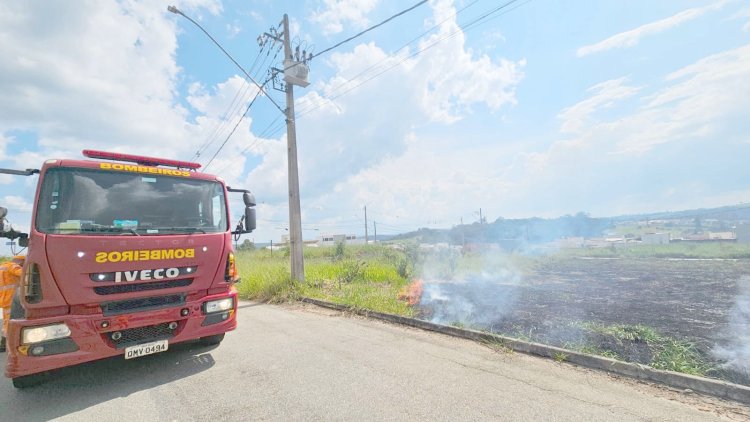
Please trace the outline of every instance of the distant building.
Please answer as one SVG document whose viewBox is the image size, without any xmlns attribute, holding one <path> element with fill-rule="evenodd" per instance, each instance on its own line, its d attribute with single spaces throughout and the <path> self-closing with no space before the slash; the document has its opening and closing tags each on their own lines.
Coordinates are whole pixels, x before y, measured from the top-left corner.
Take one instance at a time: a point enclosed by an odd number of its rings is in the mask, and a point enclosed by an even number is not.
<svg viewBox="0 0 750 422">
<path fill-rule="evenodd" d="M 633 246 L 640 244 L 640 242 L 634 239 L 628 238 L 624 236 L 612 236 L 614 237 L 600 238 L 596 238 L 586 239 L 585 242 L 584 247 L 589 248 L 625 248 Z"/>
<path fill-rule="evenodd" d="M 352 234 L 326 234 L 328 235 L 323 235 L 318 238 L 317 244 L 321 246 L 335 246 L 337 243 L 342 242 L 346 244 L 363 244 L 365 243 L 364 239 L 358 239 L 356 235 Z"/>
<path fill-rule="evenodd" d="M 682 239 L 672 239 L 672 242 L 709 243 L 733 243 L 738 241 L 735 232 L 711 232 L 707 231 L 701 233 L 684 235 Z"/>
<path fill-rule="evenodd" d="M 647 245 L 656 245 L 669 244 L 671 239 L 670 233 L 644 233 L 641 237 L 642 244 Z"/>
</svg>

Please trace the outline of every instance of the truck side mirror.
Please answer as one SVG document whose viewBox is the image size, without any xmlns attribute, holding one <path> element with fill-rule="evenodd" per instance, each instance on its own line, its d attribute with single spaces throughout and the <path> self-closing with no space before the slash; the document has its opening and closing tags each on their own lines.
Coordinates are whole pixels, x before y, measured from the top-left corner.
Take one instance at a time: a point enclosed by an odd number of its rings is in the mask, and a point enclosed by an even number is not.
<svg viewBox="0 0 750 422">
<path fill-rule="evenodd" d="M 29 241 L 29 239 L 27 234 L 23 234 L 19 237 L 18 242 L 18 244 L 19 246 L 24 248 L 28 247 Z"/>
<path fill-rule="evenodd" d="M 244 192 L 243 195 L 243 201 L 246 207 L 253 207 L 256 205 L 256 201 L 254 195 L 249 192 Z"/>
<path fill-rule="evenodd" d="M 256 205 L 256 200 L 254 195 L 249 191 L 245 189 L 237 189 L 227 186 L 227 191 L 232 192 L 243 193 L 243 200 L 245 207 L 244 217 L 241 219 L 236 228 L 232 233 L 236 235 L 240 235 L 244 233 L 249 233 L 256 229 L 256 211 L 254 208 Z"/>
<path fill-rule="evenodd" d="M 247 233 L 251 232 L 256 229 L 256 210 L 248 205 L 245 209 L 245 226 L 244 231 Z"/>
</svg>

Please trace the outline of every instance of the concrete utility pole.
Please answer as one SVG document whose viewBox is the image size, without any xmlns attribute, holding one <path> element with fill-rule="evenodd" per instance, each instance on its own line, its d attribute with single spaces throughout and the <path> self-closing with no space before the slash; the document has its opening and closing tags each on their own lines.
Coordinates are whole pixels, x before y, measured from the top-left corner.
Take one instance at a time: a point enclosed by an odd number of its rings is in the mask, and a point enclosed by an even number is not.
<svg viewBox="0 0 750 422">
<path fill-rule="evenodd" d="M 367 211 L 366 206 L 364 206 L 364 210 L 365 228 L 365 244 L 368 244 L 369 239 L 368 238 L 368 230 L 367 215 Z"/>
<path fill-rule="evenodd" d="M 289 222 L 291 273 L 292 279 L 303 283 L 305 278 L 304 271 L 303 246 L 301 223 L 301 214 L 297 152 L 293 84 L 288 82 L 285 84 L 286 96 L 286 117 L 287 131 L 288 165 L 289 207 Z M 285 57 L 284 66 L 286 70 L 288 62 L 294 60 L 291 46 L 288 15 L 284 13 L 283 22 L 283 42 Z"/>
<path fill-rule="evenodd" d="M 463 223 L 463 219 L 461 216 L 460 220 L 461 230 L 461 237 L 462 247 L 465 246 L 465 229 Z"/>
<path fill-rule="evenodd" d="M 303 240 L 302 236 L 299 183 L 296 137 L 296 128 L 293 85 L 304 87 L 309 85 L 307 79 L 309 71 L 308 61 L 312 59 L 312 54 L 307 55 L 306 51 L 300 52 L 299 45 L 294 52 L 291 46 L 291 37 L 289 27 L 288 15 L 284 14 L 282 22 L 283 33 L 279 34 L 274 28 L 258 37 L 259 44 L 263 45 L 266 37 L 283 44 L 284 52 L 283 69 L 272 68 L 273 74 L 274 87 L 276 90 L 276 75 L 283 74 L 284 82 L 282 90 L 286 95 L 286 106 L 285 113 L 287 129 L 289 205 L 289 235 L 291 270 L 291 277 L 293 281 L 304 282 Z"/>
</svg>

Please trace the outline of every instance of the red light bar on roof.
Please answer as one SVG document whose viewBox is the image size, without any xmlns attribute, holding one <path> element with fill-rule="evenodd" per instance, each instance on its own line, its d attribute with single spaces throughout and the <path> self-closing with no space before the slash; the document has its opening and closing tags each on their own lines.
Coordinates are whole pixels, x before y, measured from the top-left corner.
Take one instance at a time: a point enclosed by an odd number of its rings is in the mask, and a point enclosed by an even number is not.
<svg viewBox="0 0 750 422">
<path fill-rule="evenodd" d="M 127 154 L 109 152 L 93 150 L 83 150 L 82 153 L 85 157 L 97 159 L 102 159 L 118 161 L 133 162 L 140 165 L 153 166 L 161 165 L 165 166 L 195 170 L 201 167 L 201 164 L 193 162 L 184 161 L 150 157 Z"/>
</svg>

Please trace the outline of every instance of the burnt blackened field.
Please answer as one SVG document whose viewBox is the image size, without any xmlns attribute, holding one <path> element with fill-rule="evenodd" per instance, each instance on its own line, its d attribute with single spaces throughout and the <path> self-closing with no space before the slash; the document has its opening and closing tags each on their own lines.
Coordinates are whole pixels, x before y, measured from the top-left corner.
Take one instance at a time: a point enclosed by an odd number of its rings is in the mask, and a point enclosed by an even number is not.
<svg viewBox="0 0 750 422">
<path fill-rule="evenodd" d="M 510 265 L 501 271 L 454 278 L 425 277 L 420 317 L 440 323 L 472 327 L 516 337 L 651 365 L 660 368 L 720 378 L 750 385 L 750 260 L 593 259 L 579 258 L 537 258 L 517 269 Z"/>
</svg>

